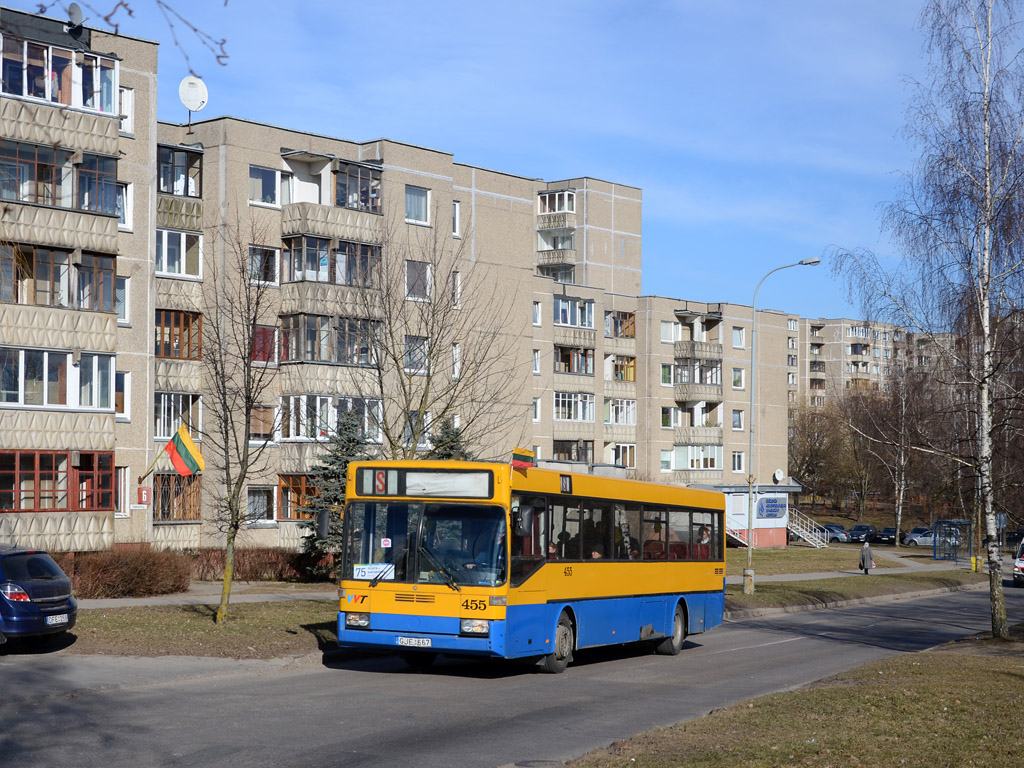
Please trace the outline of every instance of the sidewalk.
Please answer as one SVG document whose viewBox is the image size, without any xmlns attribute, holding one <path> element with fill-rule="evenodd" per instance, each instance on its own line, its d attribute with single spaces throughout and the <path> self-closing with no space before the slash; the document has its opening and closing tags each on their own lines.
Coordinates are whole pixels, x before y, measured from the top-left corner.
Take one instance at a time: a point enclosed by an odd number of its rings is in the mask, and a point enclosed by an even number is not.
<svg viewBox="0 0 1024 768">
<path fill-rule="evenodd" d="M 306 600 L 337 600 L 336 585 L 269 582 L 237 582 L 233 583 L 230 600 L 232 604 L 243 603 Z M 80 610 L 103 609 L 134 606 L 215 605 L 220 601 L 222 585 L 220 581 L 212 582 L 194 582 L 186 592 L 152 597 L 104 599 L 82 599 L 78 601 Z M 871 574 L 896 574 L 914 571 L 963 570 L 970 569 L 970 560 L 917 562 L 917 558 L 906 557 L 920 552 L 875 550 L 875 562 L 883 562 L 885 557 L 901 560 L 905 567 L 880 567 L 872 570 Z M 817 580 L 864 575 L 855 566 L 855 558 L 844 552 L 839 556 L 844 564 L 849 562 L 851 567 L 836 571 L 769 575 L 757 574 L 757 555 L 755 550 L 754 559 L 755 581 L 759 583 L 766 582 Z M 726 576 L 726 584 L 743 584 L 743 576 Z"/>
</svg>

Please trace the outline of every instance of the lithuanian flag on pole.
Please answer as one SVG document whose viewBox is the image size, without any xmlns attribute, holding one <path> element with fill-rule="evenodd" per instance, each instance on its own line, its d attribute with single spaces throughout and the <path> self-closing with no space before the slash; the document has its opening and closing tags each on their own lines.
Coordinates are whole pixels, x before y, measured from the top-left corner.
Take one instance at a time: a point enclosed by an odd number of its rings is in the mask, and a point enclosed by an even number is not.
<svg viewBox="0 0 1024 768">
<path fill-rule="evenodd" d="M 205 463 L 198 448 L 190 436 L 186 426 L 182 424 L 170 441 L 166 444 L 165 448 L 176 471 L 182 476 L 189 476 L 205 470 Z"/>
<path fill-rule="evenodd" d="M 511 463 L 513 467 L 522 468 L 535 467 L 535 453 L 532 451 L 517 447 L 513 449 L 512 461 Z"/>
</svg>

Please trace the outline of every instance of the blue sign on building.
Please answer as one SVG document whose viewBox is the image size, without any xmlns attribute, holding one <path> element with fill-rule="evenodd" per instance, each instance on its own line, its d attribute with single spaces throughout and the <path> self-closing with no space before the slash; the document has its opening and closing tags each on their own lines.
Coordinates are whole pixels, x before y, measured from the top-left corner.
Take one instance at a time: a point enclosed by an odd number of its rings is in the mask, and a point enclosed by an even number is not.
<svg viewBox="0 0 1024 768">
<path fill-rule="evenodd" d="M 780 497 L 763 497 L 758 500 L 757 507 L 757 518 L 776 519 L 785 517 L 788 509 L 787 497 L 784 496 Z"/>
</svg>

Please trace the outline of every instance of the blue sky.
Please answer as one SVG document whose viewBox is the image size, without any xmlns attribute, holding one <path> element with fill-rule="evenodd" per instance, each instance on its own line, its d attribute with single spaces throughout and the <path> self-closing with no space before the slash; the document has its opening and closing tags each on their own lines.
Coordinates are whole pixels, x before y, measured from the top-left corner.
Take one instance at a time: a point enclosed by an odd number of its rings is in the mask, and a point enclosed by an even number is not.
<svg viewBox="0 0 1024 768">
<path fill-rule="evenodd" d="M 589 175 L 643 189 L 643 292 L 679 298 L 749 304 L 758 279 L 775 266 L 825 254 L 829 246 L 866 247 L 888 255 L 889 245 L 880 228 L 879 206 L 894 198 L 900 173 L 910 169 L 915 156 L 901 134 L 911 90 L 906 80 L 924 72 L 923 37 L 918 27 L 919 1 L 738 0 L 642 2 L 520 0 L 515 3 L 300 0 L 291 3 L 253 0 L 167 0 L 176 10 L 214 38 L 225 38 L 229 60 L 221 67 L 179 21 L 175 29 L 195 72 L 205 80 L 211 96 L 201 118 L 230 115 L 358 141 L 384 137 L 452 152 L 456 161 L 545 180 Z M 768 278 L 758 295 L 758 305 L 814 317 L 859 314 L 825 260 L 821 266 L 790 269 Z M 121 33 L 160 41 L 159 118 L 186 122 L 176 87 L 189 68 L 154 0 L 129 0 L 135 18 L 122 16 Z M 116 0 L 78 0 L 93 27 Z M 4 5 L 35 11 L 36 1 L 18 0 Z M 60 3 L 48 15 L 63 15 Z"/>
</svg>

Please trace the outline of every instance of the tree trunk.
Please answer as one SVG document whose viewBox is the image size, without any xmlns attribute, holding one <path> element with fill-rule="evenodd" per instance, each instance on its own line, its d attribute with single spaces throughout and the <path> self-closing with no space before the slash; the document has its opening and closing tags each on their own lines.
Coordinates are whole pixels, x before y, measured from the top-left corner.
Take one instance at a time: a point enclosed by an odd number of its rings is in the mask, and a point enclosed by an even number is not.
<svg viewBox="0 0 1024 768">
<path fill-rule="evenodd" d="M 225 623 L 227 616 L 233 581 L 235 560 L 235 547 L 236 531 L 233 526 L 227 530 L 225 546 L 225 563 L 221 597 L 216 616 L 216 624 L 221 625 Z"/>
</svg>

